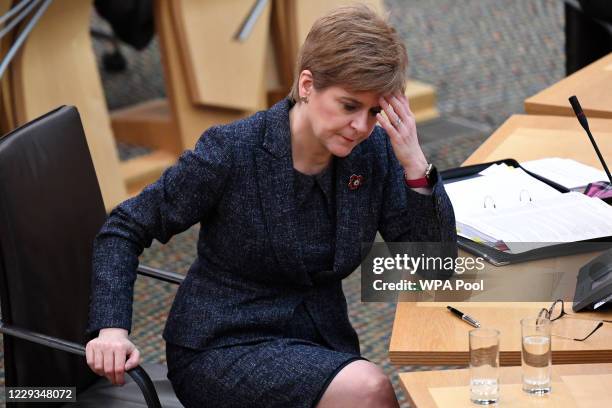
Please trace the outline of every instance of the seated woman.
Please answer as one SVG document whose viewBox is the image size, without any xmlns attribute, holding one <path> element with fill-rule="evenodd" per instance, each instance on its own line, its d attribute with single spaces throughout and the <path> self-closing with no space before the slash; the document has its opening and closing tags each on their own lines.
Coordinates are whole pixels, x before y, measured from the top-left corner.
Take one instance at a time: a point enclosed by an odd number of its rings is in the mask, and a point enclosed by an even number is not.
<svg viewBox="0 0 612 408">
<path fill-rule="evenodd" d="M 268 110 L 228 125 L 211 127 L 202 135 L 193 151 L 187 151 L 160 179 L 114 209 L 95 241 L 93 290 L 89 331 L 99 335 L 87 344 L 87 360 L 92 370 L 119 385 L 124 382 L 124 372 L 139 363 L 139 352 L 128 339 L 134 283 L 139 254 L 156 239 L 163 243 L 196 223 L 201 223 L 196 259 L 176 295 L 163 335 L 167 343 L 168 376 L 181 402 L 187 407 L 394 407 L 398 405 L 391 383 L 379 367 L 360 356 L 359 339 L 349 321 L 341 281 L 359 267 L 361 244 L 374 242 L 377 229 L 386 241 L 452 242 L 456 240 L 453 211 L 443 187 L 419 146 L 414 118 L 404 94 L 407 65 L 406 49 L 395 30 L 364 5 L 338 9 L 316 21 L 298 55 L 296 80 L 289 96 Z"/>
</svg>

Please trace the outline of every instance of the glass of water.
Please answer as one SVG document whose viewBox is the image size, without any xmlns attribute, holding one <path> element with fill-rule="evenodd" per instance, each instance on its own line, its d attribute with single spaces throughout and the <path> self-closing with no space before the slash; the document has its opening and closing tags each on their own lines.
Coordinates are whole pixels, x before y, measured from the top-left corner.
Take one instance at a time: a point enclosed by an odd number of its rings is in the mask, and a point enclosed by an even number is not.
<svg viewBox="0 0 612 408">
<path fill-rule="evenodd" d="M 551 321 L 545 318 L 523 318 L 521 322 L 522 346 L 522 390 L 530 394 L 542 395 L 551 392 Z"/>
<path fill-rule="evenodd" d="M 481 405 L 486 405 L 498 403 L 499 395 L 499 331 L 494 329 L 479 328 L 469 331 L 470 371 L 470 397 L 472 402 Z"/>
</svg>

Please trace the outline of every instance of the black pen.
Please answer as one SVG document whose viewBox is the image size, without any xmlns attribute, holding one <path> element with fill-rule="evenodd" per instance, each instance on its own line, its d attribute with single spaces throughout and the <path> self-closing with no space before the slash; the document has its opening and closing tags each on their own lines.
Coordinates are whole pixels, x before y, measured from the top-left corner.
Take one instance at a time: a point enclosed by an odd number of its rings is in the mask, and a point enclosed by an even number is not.
<svg viewBox="0 0 612 408">
<path fill-rule="evenodd" d="M 455 315 L 474 327 L 479 328 L 480 328 L 480 323 L 471 317 L 464 313 L 450 306 L 447 306 L 447 309 Z"/>
</svg>

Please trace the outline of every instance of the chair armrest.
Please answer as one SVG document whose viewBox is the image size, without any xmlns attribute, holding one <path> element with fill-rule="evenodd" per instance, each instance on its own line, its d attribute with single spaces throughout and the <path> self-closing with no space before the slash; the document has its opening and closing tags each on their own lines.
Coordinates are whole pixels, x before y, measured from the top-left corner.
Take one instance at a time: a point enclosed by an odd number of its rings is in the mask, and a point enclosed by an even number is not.
<svg viewBox="0 0 612 408">
<path fill-rule="evenodd" d="M 183 281 L 185 277 L 179 273 L 166 271 L 158 269 L 143 265 L 139 265 L 137 269 L 137 273 L 141 275 L 151 277 L 163 281 L 180 285 Z"/>
<path fill-rule="evenodd" d="M 0 322 L 0 333 L 8 335 L 39 344 L 44 346 L 82 356 L 85 357 L 85 348 L 83 345 L 55 337 L 42 334 Z M 126 372 L 139 387 L 146 401 L 147 407 L 152 408 L 161 408 L 161 404 L 153 383 L 143 367 L 138 366 Z"/>
</svg>

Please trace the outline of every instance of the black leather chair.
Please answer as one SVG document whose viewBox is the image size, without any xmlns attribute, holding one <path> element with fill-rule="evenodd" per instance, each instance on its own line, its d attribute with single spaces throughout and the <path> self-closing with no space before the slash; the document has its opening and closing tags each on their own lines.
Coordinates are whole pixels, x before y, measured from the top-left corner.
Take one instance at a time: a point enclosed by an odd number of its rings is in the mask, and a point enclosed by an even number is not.
<svg viewBox="0 0 612 408">
<path fill-rule="evenodd" d="M 107 217 L 78 112 L 75 108 L 63 106 L 0 138 L 0 296 L 2 315 L 0 327 L 4 340 L 5 386 L 75 386 L 77 391 L 77 403 L 67 403 L 67 407 L 181 407 L 167 379 L 165 366 L 144 364 L 128 372 L 125 386 L 118 387 L 91 372 L 86 364 L 84 346 L 89 339 L 85 334 L 88 317 L 92 247 L 93 238 Z M 140 274 L 179 284 L 184 276 L 140 266 Z M 65 403 L 33 404 L 33 406 L 61 406 Z M 22 403 L 11 406 L 28 406 Z"/>
<path fill-rule="evenodd" d="M 612 2 L 608 0 L 564 0 L 565 9 L 565 33 L 566 75 L 569 75 L 612 52 Z"/>
</svg>

